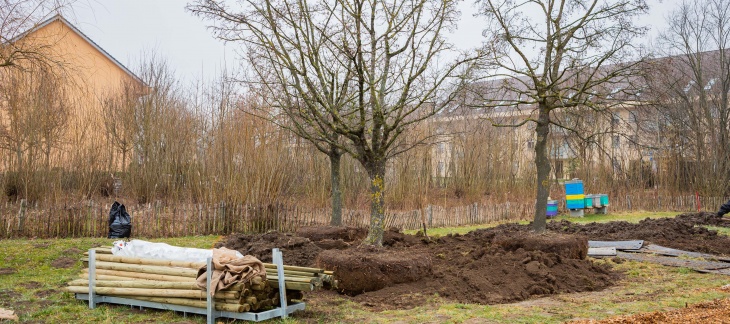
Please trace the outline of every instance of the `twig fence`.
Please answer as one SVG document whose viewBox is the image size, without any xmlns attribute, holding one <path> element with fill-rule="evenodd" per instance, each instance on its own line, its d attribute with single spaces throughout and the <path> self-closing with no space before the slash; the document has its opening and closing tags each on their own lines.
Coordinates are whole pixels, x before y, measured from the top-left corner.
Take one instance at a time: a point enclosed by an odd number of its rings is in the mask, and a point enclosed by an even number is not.
<svg viewBox="0 0 730 324">
<path fill-rule="evenodd" d="M 130 206 L 128 210 L 132 216 L 132 236 L 147 238 L 204 235 L 226 235 L 230 233 L 259 233 L 274 230 L 292 233 L 302 226 L 329 225 L 331 210 L 279 205 L 255 206 L 238 204 L 233 205 L 222 203 L 213 205 L 185 204 L 166 206 L 158 203 L 135 206 Z M 50 238 L 55 237 L 102 237 L 107 235 L 109 204 L 101 204 L 90 201 L 76 206 L 56 206 L 46 207 L 30 206 L 22 200 L 20 203 L 0 205 L 0 239 L 26 237 Z M 385 228 L 420 229 L 424 217 L 428 227 L 457 226 L 509 221 L 530 220 L 534 212 L 534 202 L 507 202 L 506 203 L 476 204 L 454 207 L 429 206 L 423 209 L 411 211 L 386 211 Z M 610 211 L 646 210 L 651 211 L 713 211 L 727 199 L 719 197 L 678 196 L 669 197 L 647 194 L 611 197 Z M 370 215 L 368 210 L 343 210 L 343 226 L 368 227 Z"/>
</svg>

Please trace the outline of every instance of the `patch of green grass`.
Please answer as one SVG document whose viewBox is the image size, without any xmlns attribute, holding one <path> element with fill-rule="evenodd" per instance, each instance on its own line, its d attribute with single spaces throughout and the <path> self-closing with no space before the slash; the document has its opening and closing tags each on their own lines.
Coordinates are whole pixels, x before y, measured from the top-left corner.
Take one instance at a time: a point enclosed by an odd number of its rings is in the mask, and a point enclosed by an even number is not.
<svg viewBox="0 0 730 324">
<path fill-rule="evenodd" d="M 181 321 L 181 317 L 173 312 L 148 310 L 144 311 L 132 311 L 129 307 L 102 305 L 93 310 L 88 310 L 88 304 L 75 300 L 72 294 L 62 291 L 67 282 L 77 278 L 82 269 L 81 258 L 83 252 L 95 246 L 110 245 L 113 240 L 101 238 L 81 238 L 75 239 L 0 240 L 0 268 L 11 268 L 18 271 L 12 274 L 0 275 L 0 307 L 14 310 L 19 316 L 21 322 L 33 321 L 52 323 L 130 323 L 149 322 L 164 323 Z M 216 236 L 201 236 L 164 239 L 150 239 L 150 241 L 161 242 L 189 247 L 209 248 L 220 238 Z M 77 261 L 69 268 L 56 268 L 51 263 L 65 257 Z M 205 322 L 202 316 L 199 322 Z"/>
<path fill-rule="evenodd" d="M 719 235 L 721 235 L 730 236 L 730 228 L 726 227 L 710 226 L 702 226 L 710 230 L 712 230 L 717 231 Z"/>
</svg>

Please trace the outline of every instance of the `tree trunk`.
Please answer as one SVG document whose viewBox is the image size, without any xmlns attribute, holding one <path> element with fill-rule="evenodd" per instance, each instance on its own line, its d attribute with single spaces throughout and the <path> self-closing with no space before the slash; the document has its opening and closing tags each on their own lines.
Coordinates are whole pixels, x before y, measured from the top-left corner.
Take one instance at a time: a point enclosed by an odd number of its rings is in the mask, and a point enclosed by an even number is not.
<svg viewBox="0 0 730 324">
<path fill-rule="evenodd" d="M 384 230 L 384 190 L 385 160 L 380 160 L 369 163 L 365 166 L 369 175 L 370 180 L 371 204 L 371 213 L 369 233 L 365 241 L 366 244 L 377 246 L 382 246 Z"/>
<path fill-rule="evenodd" d="M 534 231 L 540 233 L 544 232 L 546 228 L 546 215 L 547 199 L 549 195 L 549 183 L 550 163 L 547 154 L 547 144 L 549 132 L 549 111 L 544 104 L 540 104 L 538 121 L 536 127 L 535 162 L 537 173 L 537 178 L 535 212 L 533 226 Z"/>
<path fill-rule="evenodd" d="M 342 193 L 340 187 L 340 177 L 341 153 L 334 148 L 329 155 L 331 171 L 331 191 L 332 215 L 330 225 L 335 226 L 342 226 Z"/>
</svg>

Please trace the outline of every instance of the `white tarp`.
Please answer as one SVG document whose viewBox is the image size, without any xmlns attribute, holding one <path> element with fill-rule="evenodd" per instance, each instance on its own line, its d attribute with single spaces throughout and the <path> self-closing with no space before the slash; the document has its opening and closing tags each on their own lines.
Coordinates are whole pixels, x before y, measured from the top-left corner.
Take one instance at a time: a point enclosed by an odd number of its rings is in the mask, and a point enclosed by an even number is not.
<svg viewBox="0 0 730 324">
<path fill-rule="evenodd" d="M 128 242 L 120 241 L 115 241 L 112 248 L 112 255 L 138 257 L 145 258 L 194 262 L 205 262 L 208 258 L 213 256 L 212 249 L 203 249 L 179 247 L 170 245 L 165 243 L 157 243 L 134 239 Z M 242 253 L 236 252 L 237 257 L 242 258 Z"/>
</svg>

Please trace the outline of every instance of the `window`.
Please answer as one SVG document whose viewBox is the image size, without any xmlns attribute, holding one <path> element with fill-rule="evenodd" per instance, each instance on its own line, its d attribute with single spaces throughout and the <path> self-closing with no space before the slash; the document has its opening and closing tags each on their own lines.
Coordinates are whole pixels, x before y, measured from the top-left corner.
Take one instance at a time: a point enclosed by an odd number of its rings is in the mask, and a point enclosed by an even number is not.
<svg viewBox="0 0 730 324">
<path fill-rule="evenodd" d="M 620 141 L 621 143 L 620 136 L 618 135 L 614 135 L 612 139 L 612 144 L 613 148 L 619 148 L 620 146 Z"/>
<path fill-rule="evenodd" d="M 527 148 L 530 149 L 534 149 L 535 143 L 535 141 L 533 140 L 528 140 L 527 143 Z"/>
</svg>

